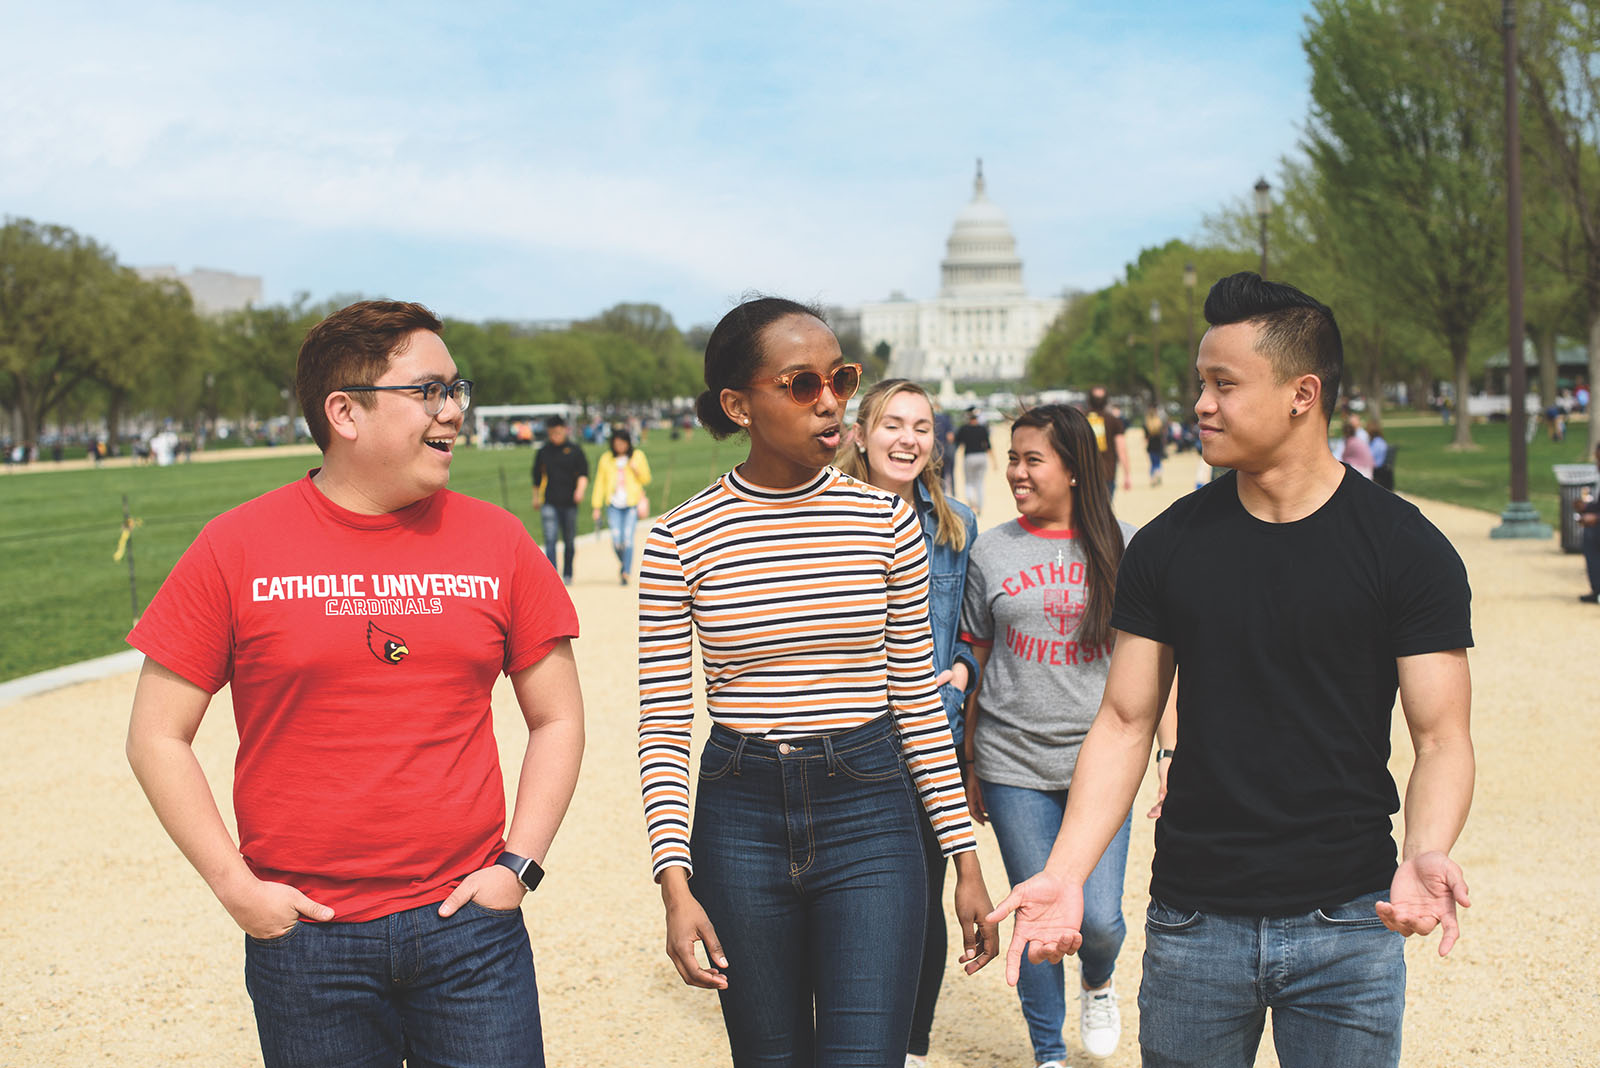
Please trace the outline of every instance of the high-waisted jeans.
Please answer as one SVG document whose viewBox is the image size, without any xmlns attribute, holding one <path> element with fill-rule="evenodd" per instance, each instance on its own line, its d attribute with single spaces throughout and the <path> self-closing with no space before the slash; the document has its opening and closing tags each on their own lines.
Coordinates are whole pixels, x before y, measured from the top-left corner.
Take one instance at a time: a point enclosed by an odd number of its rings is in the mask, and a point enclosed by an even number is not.
<svg viewBox="0 0 1600 1068">
<path fill-rule="evenodd" d="M 896 1066 L 904 1060 L 921 958 L 927 887 L 920 827 L 925 818 L 890 719 L 885 716 L 860 727 L 820 737 L 775 744 L 714 725 L 702 756 L 691 844 L 694 872 L 690 887 L 709 916 L 728 958 L 728 987 L 720 995 L 735 1066 Z"/>
</svg>

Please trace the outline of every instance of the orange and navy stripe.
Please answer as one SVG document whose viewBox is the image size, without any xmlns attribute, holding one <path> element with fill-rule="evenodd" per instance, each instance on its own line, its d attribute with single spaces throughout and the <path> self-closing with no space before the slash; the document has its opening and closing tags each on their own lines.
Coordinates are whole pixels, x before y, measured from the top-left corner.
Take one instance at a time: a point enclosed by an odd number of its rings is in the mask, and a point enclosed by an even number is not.
<svg viewBox="0 0 1600 1068">
<path fill-rule="evenodd" d="M 642 791 L 655 875 L 672 865 L 692 867 L 689 852 L 689 759 L 694 706 L 692 693 L 693 635 L 699 636 L 708 710 L 713 722 L 775 742 L 841 731 L 892 713 L 909 769 L 945 855 L 971 850 L 975 843 L 950 733 L 934 681 L 926 551 L 919 523 L 906 501 L 827 468 L 807 485 L 788 491 L 763 490 L 731 473 L 658 520 L 645 542 L 640 570 L 639 751 Z"/>
</svg>

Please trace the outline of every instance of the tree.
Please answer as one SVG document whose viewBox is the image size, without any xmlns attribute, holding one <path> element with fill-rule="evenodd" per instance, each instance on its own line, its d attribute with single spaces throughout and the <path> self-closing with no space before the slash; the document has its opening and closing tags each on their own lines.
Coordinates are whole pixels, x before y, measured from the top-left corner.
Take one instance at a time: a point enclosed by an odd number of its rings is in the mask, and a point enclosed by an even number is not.
<svg viewBox="0 0 1600 1068">
<path fill-rule="evenodd" d="M 615 342 L 600 342 L 596 350 L 610 375 L 619 378 L 616 383 L 601 394 L 607 401 L 642 401 L 691 394 L 698 391 L 704 348 L 711 329 L 705 328 L 705 337 L 694 336 L 699 348 L 693 347 L 677 329 L 670 313 L 655 303 L 624 303 L 613 306 L 592 319 L 576 324 L 578 330 L 620 338 L 637 348 L 625 350 Z M 640 368 L 628 367 L 619 362 L 625 353 L 643 362 Z"/>
<path fill-rule="evenodd" d="M 575 402 L 585 406 L 598 400 L 605 394 L 607 383 L 606 368 L 589 335 L 583 330 L 537 334 L 532 340 L 539 359 L 548 369 L 553 395 L 557 401 Z"/>
<path fill-rule="evenodd" d="M 22 443 L 36 445 L 42 421 L 93 375 L 114 343 L 105 310 L 122 280 L 114 257 L 108 249 L 64 226 L 38 224 L 26 219 L 8 218 L 0 231 L 0 370 L 6 375 L 21 422 Z"/>
<path fill-rule="evenodd" d="M 215 338 L 215 390 L 222 409 L 233 414 L 264 417 L 281 413 L 292 416 L 299 412 L 295 393 L 295 365 L 299 348 L 312 324 L 357 298 L 340 297 L 310 306 L 308 293 L 299 293 L 291 303 L 249 307 L 220 317 Z"/>
<path fill-rule="evenodd" d="M 207 371 L 199 356 L 202 350 L 200 328 L 188 289 L 174 280 L 145 281 L 130 269 L 122 268 L 102 310 L 114 341 L 103 348 L 88 376 L 105 394 L 108 437 L 113 442 L 119 438 L 122 418 L 131 400 L 179 420 L 190 416 L 201 407 L 203 391 L 199 380 Z"/>
<path fill-rule="evenodd" d="M 1525 97 L 1541 136 L 1531 138 L 1537 178 L 1529 183 L 1559 194 L 1564 218 L 1553 226 L 1558 253 L 1543 258 L 1572 284 L 1575 305 L 1587 337 L 1590 388 L 1600 381 L 1600 202 L 1600 61 L 1600 5 L 1580 0 L 1535 5 L 1522 37 L 1525 47 L 1519 63 L 1527 88 Z M 1590 453 L 1600 441 L 1600 421 L 1590 415 L 1588 444 Z"/>
<path fill-rule="evenodd" d="M 1255 265 L 1255 252 L 1211 244 L 1199 247 L 1174 239 L 1161 246 L 1142 250 L 1136 260 L 1126 265 L 1123 279 L 1104 289 L 1073 299 L 1049 328 L 1030 361 L 1028 379 L 1035 388 L 1073 388 L 1082 391 L 1099 384 L 1130 395 L 1159 389 L 1161 405 L 1177 404 L 1181 414 L 1193 407 L 1195 372 L 1191 338 L 1197 343 L 1205 328 L 1200 312 L 1208 286 L 1218 278 Z M 1198 283 L 1192 304 L 1184 279 L 1186 264 L 1195 264 Z M 1152 304 L 1159 310 L 1159 322 L 1151 322 Z"/>
<path fill-rule="evenodd" d="M 1497 14 L 1486 0 L 1317 0 L 1303 45 L 1311 65 L 1311 111 L 1303 144 L 1320 184 L 1339 243 L 1382 292 L 1393 297 L 1395 312 L 1431 329 L 1446 346 L 1453 365 L 1457 411 L 1455 446 L 1471 446 L 1466 407 L 1473 336 L 1498 304 L 1504 276 L 1504 203 Z"/>
</svg>

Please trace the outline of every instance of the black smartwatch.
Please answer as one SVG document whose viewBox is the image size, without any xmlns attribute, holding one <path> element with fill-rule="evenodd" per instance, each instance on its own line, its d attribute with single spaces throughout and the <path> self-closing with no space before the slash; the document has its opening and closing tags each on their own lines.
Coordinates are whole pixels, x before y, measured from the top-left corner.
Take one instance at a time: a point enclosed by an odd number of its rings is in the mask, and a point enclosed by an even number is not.
<svg viewBox="0 0 1600 1068">
<path fill-rule="evenodd" d="M 544 876 L 544 870 L 532 859 L 519 856 L 508 851 L 503 851 L 494 863 L 508 868 L 514 872 L 528 891 L 534 891 Z"/>
</svg>

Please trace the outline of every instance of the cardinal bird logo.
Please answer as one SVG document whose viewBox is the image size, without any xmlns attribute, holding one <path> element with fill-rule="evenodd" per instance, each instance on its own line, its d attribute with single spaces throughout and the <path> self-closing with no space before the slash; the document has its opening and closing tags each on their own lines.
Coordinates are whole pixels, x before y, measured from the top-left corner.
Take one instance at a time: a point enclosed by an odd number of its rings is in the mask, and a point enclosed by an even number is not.
<svg viewBox="0 0 1600 1068">
<path fill-rule="evenodd" d="M 374 656 L 386 664 L 398 664 L 410 652 L 403 638 L 398 635 L 385 631 L 369 620 L 367 630 L 367 643 Z"/>
</svg>

